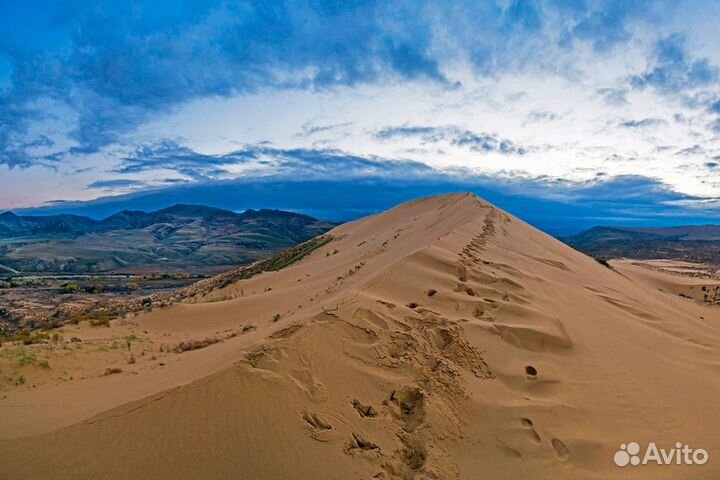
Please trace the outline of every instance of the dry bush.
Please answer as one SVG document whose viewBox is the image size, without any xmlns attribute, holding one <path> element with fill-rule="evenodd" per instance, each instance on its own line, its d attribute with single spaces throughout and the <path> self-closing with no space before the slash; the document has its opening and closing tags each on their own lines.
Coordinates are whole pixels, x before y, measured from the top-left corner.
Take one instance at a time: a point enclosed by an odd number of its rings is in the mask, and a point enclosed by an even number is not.
<svg viewBox="0 0 720 480">
<path fill-rule="evenodd" d="M 184 341 L 179 344 L 176 348 L 176 352 L 181 353 L 194 350 L 205 348 L 209 346 L 219 342 L 219 339 L 213 338 L 207 338 L 202 340 L 196 340 Z"/>
</svg>

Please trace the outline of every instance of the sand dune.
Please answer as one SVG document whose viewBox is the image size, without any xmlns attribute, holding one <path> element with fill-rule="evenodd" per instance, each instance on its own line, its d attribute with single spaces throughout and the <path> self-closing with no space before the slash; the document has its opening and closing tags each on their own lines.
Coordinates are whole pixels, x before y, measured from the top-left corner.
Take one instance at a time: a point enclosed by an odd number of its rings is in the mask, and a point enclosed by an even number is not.
<svg viewBox="0 0 720 480">
<path fill-rule="evenodd" d="M 85 348 L 58 349 L 49 354 L 53 370 L 70 372 L 61 379 L 38 369 L 36 385 L 7 391 L 0 403 L 0 479 L 189 479 L 193 478 L 294 479 L 711 479 L 720 476 L 720 440 L 715 405 L 720 396 L 720 309 L 667 288 L 673 279 L 644 274 L 633 265 L 619 264 L 611 270 L 468 193 L 417 200 L 330 231 L 336 239 L 290 267 L 237 282 L 194 303 L 184 303 L 115 323 L 108 330 L 69 325 L 63 335 L 77 337 Z M 704 465 L 650 465 L 620 468 L 612 460 L 620 444 L 632 441 L 672 448 L 677 441 L 709 451 L 710 461 Z M 93 347 L 126 335 L 138 338 L 119 351 Z M 205 348 L 179 353 L 178 344 L 206 339 L 218 340 Z M 104 376 L 105 368 L 118 366 L 123 372 Z"/>
</svg>

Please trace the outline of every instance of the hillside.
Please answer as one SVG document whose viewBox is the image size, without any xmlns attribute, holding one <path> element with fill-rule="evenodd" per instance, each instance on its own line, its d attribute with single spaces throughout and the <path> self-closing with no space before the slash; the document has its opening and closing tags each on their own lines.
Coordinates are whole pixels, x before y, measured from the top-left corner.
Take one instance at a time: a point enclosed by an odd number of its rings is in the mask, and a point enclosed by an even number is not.
<svg viewBox="0 0 720 480">
<path fill-rule="evenodd" d="M 575 235 L 561 238 L 565 243 L 579 250 L 596 257 L 607 258 L 656 259 L 674 259 L 720 265 L 720 225 L 703 225 L 701 226 L 685 226 L 662 228 L 641 228 L 595 227 Z"/>
<path fill-rule="evenodd" d="M 123 211 L 102 220 L 70 215 L 40 217 L 18 216 L 8 211 L 0 215 L 0 264 L 9 269 L 25 272 L 93 273 L 115 271 L 167 271 L 180 270 L 215 271 L 259 259 L 321 234 L 334 226 L 304 215 L 274 210 L 251 210 L 238 214 L 217 208 L 189 205 L 177 205 L 157 212 Z"/>
<path fill-rule="evenodd" d="M 60 337 L 33 345 L 2 344 L 0 368 L 8 379 L 0 401 L 0 463 L 5 478 L 62 479 L 193 479 L 197 478 L 308 479 L 621 479 L 686 480 L 718 478 L 720 465 L 713 457 L 720 448 L 716 403 L 720 390 L 720 309 L 667 291 L 666 285 L 684 283 L 686 278 L 619 265 L 613 270 L 468 193 L 421 199 L 330 230 L 331 240 L 285 268 L 231 279 L 164 308 L 152 307 L 99 328 L 83 322 L 56 330 Z M 620 468 L 612 460 L 621 445 L 632 441 L 672 449 L 677 441 L 711 452 L 707 465 L 648 465 Z M 695 289 L 705 286 L 710 280 L 692 279 Z"/>
</svg>

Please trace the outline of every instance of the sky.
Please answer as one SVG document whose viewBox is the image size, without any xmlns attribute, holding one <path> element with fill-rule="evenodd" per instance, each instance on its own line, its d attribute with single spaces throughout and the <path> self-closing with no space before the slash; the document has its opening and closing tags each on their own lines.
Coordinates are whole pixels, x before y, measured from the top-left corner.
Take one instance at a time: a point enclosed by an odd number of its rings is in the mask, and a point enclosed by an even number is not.
<svg viewBox="0 0 720 480">
<path fill-rule="evenodd" d="M 126 208 L 155 209 L 174 203 L 203 203 L 236 210 L 252 207 L 272 207 L 312 213 L 334 220 L 348 220 L 417 196 L 452 191 L 473 191 L 549 232 L 566 233 L 596 224 L 659 225 L 712 222 L 720 212 L 720 2 L 547 0 L 543 1 L 241 1 L 193 0 L 91 1 L 5 0 L 0 3 L 0 209 L 42 213 L 65 212 L 101 216 Z"/>
</svg>

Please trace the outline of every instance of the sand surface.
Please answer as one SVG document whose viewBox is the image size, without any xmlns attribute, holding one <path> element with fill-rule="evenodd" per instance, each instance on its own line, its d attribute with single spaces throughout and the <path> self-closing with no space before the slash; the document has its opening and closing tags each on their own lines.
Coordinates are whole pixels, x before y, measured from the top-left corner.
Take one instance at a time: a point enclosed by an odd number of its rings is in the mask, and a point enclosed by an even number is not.
<svg viewBox="0 0 720 480">
<path fill-rule="evenodd" d="M 289 268 L 240 281 L 191 304 L 180 304 L 96 328 L 83 324 L 61 328 L 63 339 L 55 344 L 0 348 L 0 367 L 4 376 L 24 375 L 25 383 L 4 387 L 0 395 L 0 479 L 689 479 L 720 479 L 720 419 L 715 412 L 720 393 L 720 307 L 688 293 L 717 286 L 718 280 L 682 276 L 629 262 L 614 262 L 610 269 L 468 193 L 420 199 L 332 230 L 336 239 Z M 633 441 L 670 448 L 678 441 L 709 451 L 710 461 L 704 466 L 658 465 L 619 468 L 612 461 L 620 444 Z M 218 343 L 178 354 L 180 343 L 208 339 Z M 19 367 L 29 353 L 36 358 Z"/>
</svg>

